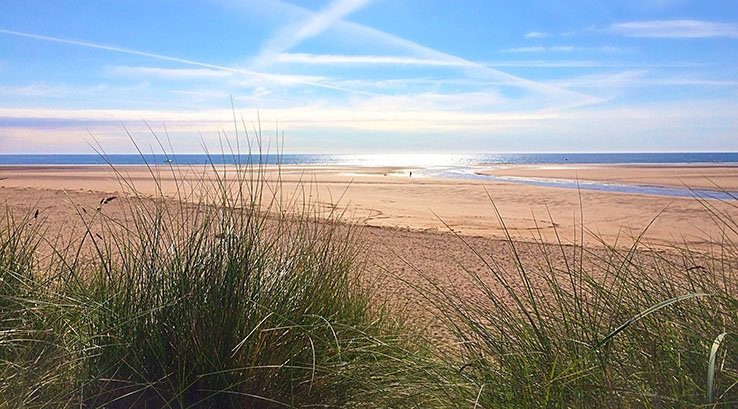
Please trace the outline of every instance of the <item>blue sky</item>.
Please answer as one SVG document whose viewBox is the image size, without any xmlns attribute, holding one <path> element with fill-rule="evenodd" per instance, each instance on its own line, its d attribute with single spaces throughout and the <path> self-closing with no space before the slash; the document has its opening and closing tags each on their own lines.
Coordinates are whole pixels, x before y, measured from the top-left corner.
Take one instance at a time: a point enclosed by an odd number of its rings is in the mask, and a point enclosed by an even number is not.
<svg viewBox="0 0 738 409">
<path fill-rule="evenodd" d="M 0 153 L 91 153 L 90 143 L 97 140 L 107 152 L 132 152 L 124 127 L 146 148 L 151 142 L 144 120 L 163 135 L 165 126 L 177 153 L 201 152 L 201 146 L 218 147 L 218 132 L 233 135 L 233 102 L 239 120 L 254 128 L 259 120 L 266 136 L 285 132 L 285 151 L 310 153 L 439 152 L 738 151 L 738 7 L 733 0 L 572 0 L 568 1 L 384 0 L 221 0 L 199 1 L 149 0 L 81 0 L 72 2 L 0 0 Z"/>
</svg>

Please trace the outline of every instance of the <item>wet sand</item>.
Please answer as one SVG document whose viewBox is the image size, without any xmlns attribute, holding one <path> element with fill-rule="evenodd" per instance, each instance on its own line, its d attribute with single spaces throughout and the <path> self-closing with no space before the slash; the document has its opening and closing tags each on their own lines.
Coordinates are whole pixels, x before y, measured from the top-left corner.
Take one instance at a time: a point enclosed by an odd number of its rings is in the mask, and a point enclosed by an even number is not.
<svg viewBox="0 0 738 409">
<path fill-rule="evenodd" d="M 664 164 L 642 165 L 580 164 L 570 165 L 525 165 L 501 166 L 479 171 L 480 174 L 503 177 L 558 179 L 600 182 L 646 186 L 719 190 L 738 191 L 738 165 L 708 164 L 686 164 L 680 165 Z"/>
</svg>

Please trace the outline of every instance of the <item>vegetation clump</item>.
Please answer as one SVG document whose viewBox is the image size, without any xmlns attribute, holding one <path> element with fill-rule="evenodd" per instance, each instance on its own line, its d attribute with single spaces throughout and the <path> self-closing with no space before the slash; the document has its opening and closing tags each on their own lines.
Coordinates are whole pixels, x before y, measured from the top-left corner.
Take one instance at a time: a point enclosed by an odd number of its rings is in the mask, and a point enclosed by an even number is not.
<svg viewBox="0 0 738 409">
<path fill-rule="evenodd" d="M 540 235 L 533 243 L 541 257 L 524 259 L 519 252 L 520 244 L 507 235 L 508 254 L 485 255 L 483 249 L 470 248 L 486 267 L 485 273 L 467 272 L 481 296 L 471 297 L 455 294 L 431 282 L 435 289 L 433 303 L 445 316 L 460 346 L 458 353 L 445 363 L 458 366 L 455 400 L 467 402 L 467 407 L 714 407 L 732 407 L 738 404 L 738 363 L 734 344 L 738 330 L 738 250 L 735 239 L 738 223 L 727 213 L 718 211 L 711 202 L 703 201 L 704 206 L 724 228 L 722 237 L 713 238 L 716 244 L 712 253 L 691 251 L 687 245 L 675 245 L 666 250 L 648 247 L 637 237 L 630 248 L 612 246 L 603 242 L 601 248 L 546 244 Z M 512 260 L 513 268 L 504 268 L 503 260 Z"/>
<path fill-rule="evenodd" d="M 264 176 L 262 164 L 249 163 L 233 167 L 205 169 L 199 186 L 180 185 L 177 200 L 167 200 L 160 188 L 152 198 L 138 192 L 132 182 L 119 173 L 121 185 L 130 193 L 119 201 L 124 216 L 107 217 L 104 211 L 78 213 L 85 230 L 82 240 L 60 248 L 53 245 L 43 267 L 37 266 L 35 253 L 44 236 L 31 216 L 18 222 L 7 215 L 0 233 L 0 316 L 0 407 L 139 407 L 143 408 L 369 406 L 382 402 L 415 400 L 412 387 L 399 395 L 386 393 L 393 376 L 409 369 L 397 364 L 409 344 L 395 321 L 390 319 L 358 279 L 360 243 L 355 238 L 355 228 L 340 222 L 341 214 L 319 215 L 308 202 L 288 209 Z"/>
</svg>

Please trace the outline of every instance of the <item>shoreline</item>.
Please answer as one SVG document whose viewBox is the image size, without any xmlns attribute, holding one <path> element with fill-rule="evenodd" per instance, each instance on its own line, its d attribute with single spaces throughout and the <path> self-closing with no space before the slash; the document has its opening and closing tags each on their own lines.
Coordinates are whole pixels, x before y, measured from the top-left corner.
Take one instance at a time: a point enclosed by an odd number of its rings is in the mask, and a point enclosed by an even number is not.
<svg viewBox="0 0 738 409">
<path fill-rule="evenodd" d="M 585 234 L 584 244 L 599 245 L 599 238 L 625 246 L 658 216 L 645 236 L 651 244 L 667 246 L 676 241 L 707 248 L 719 241 L 721 233 L 700 202 L 691 198 L 569 189 L 487 180 L 392 176 L 393 167 L 285 166 L 277 173 L 277 166 L 266 166 L 263 175 L 271 186 L 279 186 L 285 195 L 294 199 L 302 195 L 324 213 L 340 209 L 353 222 L 373 227 L 388 227 L 430 232 L 452 231 L 467 236 L 503 238 L 505 234 L 495 214 L 495 206 L 515 240 L 525 241 L 539 234 L 548 242 L 557 241 L 556 234 L 569 241 L 581 242 L 579 220 L 582 216 L 591 234 Z M 79 167 L 71 166 L 38 167 L 30 166 L 0 167 L 0 201 L 12 207 L 27 207 L 29 203 L 43 202 L 64 192 L 84 193 L 92 202 L 102 194 L 121 194 L 124 188 L 108 165 Z M 597 168 L 603 177 L 621 177 L 624 170 L 630 169 L 642 177 L 660 177 L 662 182 L 675 183 L 675 172 L 687 168 L 676 167 L 651 169 L 607 166 Z M 144 194 L 156 194 L 157 188 L 146 166 L 128 165 L 114 167 Z M 194 187 L 214 175 L 209 167 L 175 166 L 173 172 Z M 156 168 L 164 198 L 174 198 L 177 187 L 168 165 Z M 693 181 L 719 168 L 723 177 L 738 186 L 738 167 L 691 168 Z M 502 171 L 530 171 L 530 166 L 516 166 Z M 727 209 L 731 205 L 712 200 L 711 205 Z"/>
<path fill-rule="evenodd" d="M 570 164 L 557 166 L 553 165 L 518 165 L 482 170 L 478 173 L 486 176 L 547 179 L 573 181 L 584 181 L 596 183 L 611 183 L 623 185 L 685 189 L 699 189 L 719 191 L 718 186 L 727 191 L 738 191 L 738 164 L 723 165 L 696 163 L 686 164 Z"/>
</svg>

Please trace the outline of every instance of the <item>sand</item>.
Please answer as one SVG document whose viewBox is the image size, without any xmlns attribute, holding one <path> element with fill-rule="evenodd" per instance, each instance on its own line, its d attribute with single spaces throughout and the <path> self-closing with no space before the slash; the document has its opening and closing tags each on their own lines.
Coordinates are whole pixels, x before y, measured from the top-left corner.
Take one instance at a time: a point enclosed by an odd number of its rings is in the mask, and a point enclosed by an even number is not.
<svg viewBox="0 0 738 409">
<path fill-rule="evenodd" d="M 708 251 L 719 239 L 720 230 L 703 204 L 693 199 L 590 191 L 577 192 L 573 189 L 532 186 L 514 183 L 390 176 L 394 174 L 407 174 L 406 168 L 300 167 L 294 166 L 277 171 L 272 167 L 264 173 L 272 189 L 281 179 L 283 201 L 301 201 L 303 197 L 315 202 L 321 212 L 344 211 L 344 220 L 360 224 L 360 239 L 367 245 L 366 260 L 367 282 L 375 282 L 378 297 L 389 302 L 396 308 L 403 308 L 431 331 L 441 331 L 442 326 L 428 323 L 436 319 L 418 287 L 427 286 L 426 278 L 472 298 L 479 292 L 468 272 L 483 274 L 488 270 L 479 256 L 495 259 L 514 276 L 514 267 L 509 244 L 495 212 L 496 206 L 524 262 L 535 264 L 542 259 L 541 247 L 529 242 L 540 238 L 550 246 L 549 253 L 556 264 L 576 259 L 577 247 L 568 244 L 583 243 L 596 260 L 602 241 L 626 247 L 658 215 L 644 239 L 658 251 L 669 252 L 670 243 L 680 241 L 699 251 Z M 94 166 L 0 166 L 0 200 L 15 214 L 39 210 L 39 220 L 43 219 L 54 237 L 58 231 L 65 238 L 81 236 L 82 230 L 78 212 L 104 212 L 115 219 L 122 214 L 121 201 L 128 187 L 109 168 Z M 648 180 L 666 186 L 675 183 L 676 167 L 626 167 L 601 166 L 576 169 L 597 180 Z M 186 183 L 176 183 L 170 168 L 161 167 L 155 170 L 163 193 L 175 201 L 177 187 L 184 192 L 197 187 L 200 178 L 213 179 L 213 171 L 201 168 L 176 169 Z M 116 169 L 146 195 L 158 191 L 147 168 L 138 166 L 121 166 Z M 521 166 L 489 171 L 526 176 L 560 178 L 571 174 L 571 168 Z M 695 181 L 703 174 L 718 175 L 730 181 L 736 180 L 736 168 L 685 167 Z M 734 215 L 736 204 L 710 200 L 707 204 Z M 582 212 L 587 233 L 582 237 L 579 223 Z M 563 253 L 557 246 L 556 230 L 565 244 Z M 112 196 L 120 197 L 104 206 L 99 201 Z"/>
<path fill-rule="evenodd" d="M 655 165 L 586 164 L 573 164 L 571 165 L 525 165 L 501 166 L 479 171 L 479 173 L 493 176 L 526 177 L 604 182 L 634 185 L 717 190 L 738 191 L 738 165 L 711 164 Z"/>
<path fill-rule="evenodd" d="M 277 185 L 277 178 L 281 178 L 281 199 L 301 201 L 304 197 L 317 204 L 325 211 L 345 211 L 347 219 L 374 227 L 387 227 L 423 232 L 447 232 L 452 230 L 463 235 L 501 239 L 506 235 L 495 213 L 495 206 L 503 218 L 506 227 L 515 240 L 527 241 L 540 236 L 547 242 L 557 242 L 556 231 L 563 242 L 578 243 L 582 240 L 580 219 L 585 222 L 584 244 L 597 245 L 601 240 L 626 245 L 653 221 L 644 238 L 653 245 L 668 245 L 674 242 L 685 242 L 691 246 L 704 246 L 719 241 L 720 231 L 702 202 L 689 198 L 605 192 L 534 186 L 508 182 L 395 176 L 407 170 L 386 167 L 380 168 L 325 166 L 287 166 L 278 173 L 272 166 L 265 173 L 271 187 Z M 125 189 L 109 168 L 100 166 L 0 166 L 0 202 L 14 197 L 18 203 L 30 204 L 49 195 L 60 195 L 60 191 L 89 193 L 96 199 L 108 194 L 119 194 Z M 701 187 L 708 186 L 707 177 L 729 189 L 738 189 L 738 168 L 713 166 L 588 166 L 511 166 L 487 171 L 496 175 L 557 178 L 578 176 L 590 180 L 648 183 L 663 186 L 678 186 L 686 179 Z M 116 169 L 134 184 L 138 190 L 150 194 L 157 192 L 148 169 L 140 166 L 121 166 Z M 212 178 L 214 172 L 198 167 L 177 169 L 178 175 L 189 183 L 179 185 L 180 191 L 196 187 L 201 177 Z M 154 170 L 158 175 L 162 192 L 168 197 L 176 197 L 177 185 L 169 167 L 161 166 Z M 731 204 L 709 199 L 707 205 L 731 212 Z"/>
</svg>

